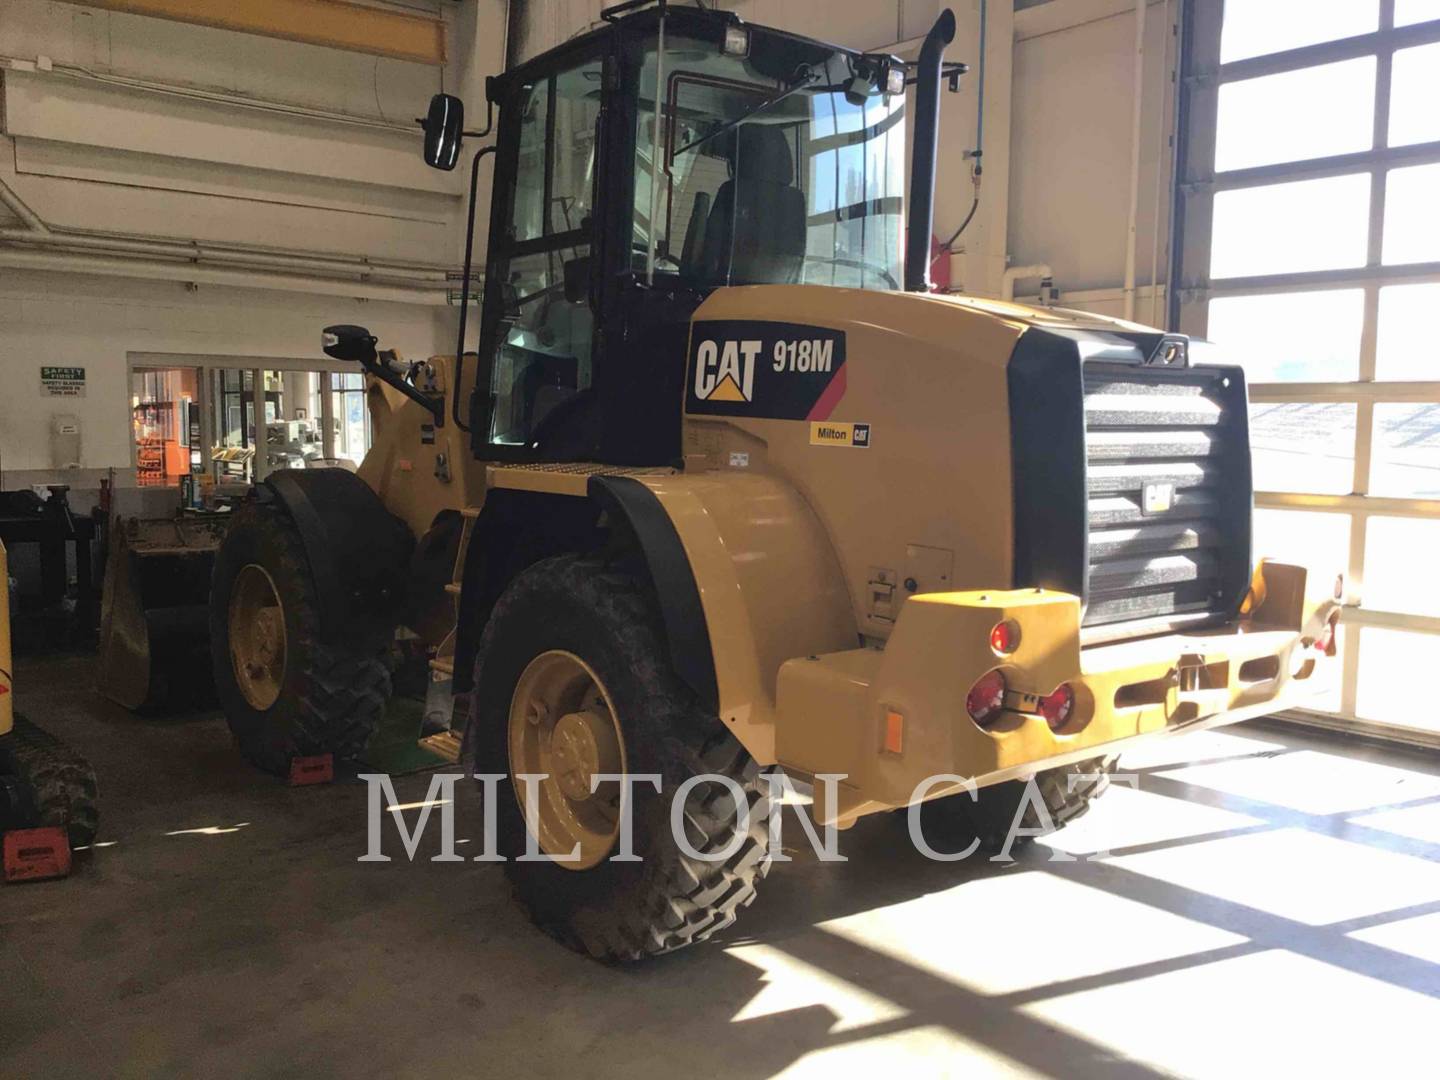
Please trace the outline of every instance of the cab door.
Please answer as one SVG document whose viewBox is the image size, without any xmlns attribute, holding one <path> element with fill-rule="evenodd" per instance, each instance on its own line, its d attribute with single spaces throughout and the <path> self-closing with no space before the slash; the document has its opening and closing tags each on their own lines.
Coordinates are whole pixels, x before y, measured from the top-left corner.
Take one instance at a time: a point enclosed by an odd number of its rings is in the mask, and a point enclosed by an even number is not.
<svg viewBox="0 0 1440 1080">
<path fill-rule="evenodd" d="M 607 47 L 601 42 L 518 71 L 503 83 L 496 181 L 486 273 L 477 384 L 471 412 L 472 441 L 478 458 L 505 461 L 565 460 L 586 457 L 599 421 L 595 405 L 596 275 L 595 247 L 606 185 L 600 144 L 605 123 Z"/>
</svg>

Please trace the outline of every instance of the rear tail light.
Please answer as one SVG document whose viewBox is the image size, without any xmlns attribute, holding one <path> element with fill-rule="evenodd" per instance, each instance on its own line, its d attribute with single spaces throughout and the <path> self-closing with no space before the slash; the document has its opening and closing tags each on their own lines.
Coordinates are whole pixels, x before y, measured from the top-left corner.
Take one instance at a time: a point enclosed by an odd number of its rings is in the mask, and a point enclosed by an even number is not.
<svg viewBox="0 0 1440 1080">
<path fill-rule="evenodd" d="M 1328 657 L 1336 656 L 1336 631 L 1341 612 L 1337 610 L 1330 615 L 1324 628 L 1314 643 L 1314 648 Z"/>
<path fill-rule="evenodd" d="M 1018 648 L 1020 637 L 1020 628 L 1014 620 L 1007 619 L 996 624 L 992 629 L 990 635 L 990 644 L 993 651 L 998 655 L 1008 655 L 1012 653 Z"/>
<path fill-rule="evenodd" d="M 1005 678 L 999 670 L 991 670 L 978 679 L 967 694 L 966 705 L 967 711 L 976 724 L 983 728 L 997 719 L 1003 709 L 1003 704 L 1007 686 Z"/>
<path fill-rule="evenodd" d="M 1074 710 L 1075 696 L 1073 688 L 1068 684 L 1063 684 L 1050 694 L 1039 700 L 1038 710 L 1052 730 L 1057 732 L 1065 726 Z"/>
</svg>

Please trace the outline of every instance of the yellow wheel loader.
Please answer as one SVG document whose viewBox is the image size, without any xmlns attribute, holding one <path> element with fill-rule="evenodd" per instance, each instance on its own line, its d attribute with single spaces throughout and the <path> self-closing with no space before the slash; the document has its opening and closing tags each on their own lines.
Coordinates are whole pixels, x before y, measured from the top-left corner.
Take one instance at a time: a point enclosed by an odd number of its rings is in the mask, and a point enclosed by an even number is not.
<svg viewBox="0 0 1440 1080">
<path fill-rule="evenodd" d="M 956 24 L 946 11 L 913 62 L 851 52 L 706 9 L 634 3 L 606 11 L 601 27 L 487 82 L 489 141 L 471 159 L 471 236 L 482 158 L 494 154 L 491 211 L 476 349 L 467 348 L 465 303 L 456 355 L 408 365 L 360 326 L 329 327 L 324 351 L 365 368 L 376 441 L 357 473 L 276 473 L 236 518 L 217 557 L 212 603 L 216 675 L 239 741 L 257 762 L 281 770 L 293 755 L 356 752 L 389 691 L 386 655 L 398 627 L 430 644 L 478 773 L 509 776 L 493 807 L 498 847 L 519 899 L 554 936 L 597 957 L 633 960 L 702 940 L 734 920 L 770 867 L 767 772 L 813 781 L 816 819 L 837 824 L 923 802 L 934 826 L 996 844 L 1017 818 L 1073 818 L 1102 787 L 1109 762 L 1137 738 L 1225 723 L 1277 709 L 1331 652 L 1336 600 L 1297 567 L 1252 561 L 1250 464 L 1243 371 L 1204 360 L 1200 341 L 1098 316 L 930 293 L 927 283 L 939 93 L 962 72 L 942 59 Z M 449 170 L 462 158 L 464 103 L 440 94 L 423 122 L 426 162 Z M 906 86 L 916 109 L 907 191 Z M 1049 815 L 1020 797 L 1033 776 Z"/>
<path fill-rule="evenodd" d="M 72 848 L 91 843 L 97 831 L 96 780 L 93 769 L 82 757 L 14 711 L 8 564 L 5 548 L 0 543 L 0 833 L 16 829 L 52 827 L 64 830 Z"/>
</svg>

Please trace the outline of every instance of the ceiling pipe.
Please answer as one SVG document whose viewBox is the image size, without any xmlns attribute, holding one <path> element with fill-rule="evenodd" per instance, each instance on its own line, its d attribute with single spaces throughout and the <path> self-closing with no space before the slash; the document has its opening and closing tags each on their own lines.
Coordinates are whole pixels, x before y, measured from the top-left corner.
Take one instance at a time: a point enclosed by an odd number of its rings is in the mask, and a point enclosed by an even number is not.
<svg viewBox="0 0 1440 1080">
<path fill-rule="evenodd" d="M 47 231 L 43 233 L 14 229 L 0 229 L 0 241 L 90 252 L 122 253 L 179 259 L 195 262 L 203 261 L 313 273 L 354 274 L 370 278 L 388 277 L 410 282 L 444 283 L 447 279 L 446 271 L 439 268 L 379 263 L 361 259 L 349 260 L 265 252 L 227 246 L 178 241 L 120 238 L 74 232 Z"/>
<path fill-rule="evenodd" d="M 300 291 L 308 293 L 431 306 L 445 306 L 450 302 L 447 289 L 363 281 L 350 281 L 269 271 L 196 265 L 192 262 L 177 262 L 73 253 L 66 251 L 32 251 L 0 247 L 0 267 L 147 279 L 279 291 Z"/>
<path fill-rule="evenodd" d="M 1123 316 L 1128 322 L 1135 319 L 1136 295 L 1137 229 L 1140 191 L 1141 149 L 1143 112 L 1145 24 L 1147 0 L 1135 0 L 1134 25 L 1135 33 L 1133 63 L 1132 120 L 1129 189 L 1127 221 Z"/>
<path fill-rule="evenodd" d="M 49 228 L 4 180 L 0 178 L 0 199 L 26 226 L 26 230 L 0 230 L 6 233 L 14 233 L 18 236 L 26 238 L 39 238 L 50 234 Z"/>
</svg>

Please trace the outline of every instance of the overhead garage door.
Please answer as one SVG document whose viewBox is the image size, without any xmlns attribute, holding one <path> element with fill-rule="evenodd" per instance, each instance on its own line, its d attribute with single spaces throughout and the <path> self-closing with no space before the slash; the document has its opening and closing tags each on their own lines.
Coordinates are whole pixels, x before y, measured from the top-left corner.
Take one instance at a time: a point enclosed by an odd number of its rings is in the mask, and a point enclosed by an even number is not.
<svg viewBox="0 0 1440 1080">
<path fill-rule="evenodd" d="M 1440 668 L 1440 107 L 1440 0 L 1191 0 L 1185 23 L 1179 195 L 1180 271 L 1172 309 L 1181 329 L 1224 344 L 1246 366 L 1251 389 L 1256 496 L 1255 550 L 1346 571 L 1347 605 L 1336 677 L 1307 702 L 1307 710 L 1356 731 L 1374 727 L 1440 744 L 1440 703 L 1429 685 Z"/>
</svg>

